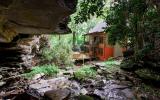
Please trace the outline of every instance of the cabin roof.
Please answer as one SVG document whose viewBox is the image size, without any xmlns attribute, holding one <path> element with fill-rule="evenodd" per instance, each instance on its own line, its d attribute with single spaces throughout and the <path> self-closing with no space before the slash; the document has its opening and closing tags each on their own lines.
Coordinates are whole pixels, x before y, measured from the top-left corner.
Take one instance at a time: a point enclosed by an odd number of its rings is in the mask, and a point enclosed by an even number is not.
<svg viewBox="0 0 160 100">
<path fill-rule="evenodd" d="M 99 23 L 93 28 L 89 31 L 89 34 L 93 33 L 97 32 L 95 33 L 99 32 L 103 32 L 105 27 L 107 26 L 106 23 L 107 22 L 101 22 Z"/>
</svg>

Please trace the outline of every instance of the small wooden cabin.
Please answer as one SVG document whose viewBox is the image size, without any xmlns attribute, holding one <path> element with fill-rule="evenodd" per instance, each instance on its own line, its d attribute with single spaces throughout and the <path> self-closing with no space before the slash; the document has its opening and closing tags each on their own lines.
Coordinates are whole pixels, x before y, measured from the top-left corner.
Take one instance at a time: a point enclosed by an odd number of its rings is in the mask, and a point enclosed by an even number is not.
<svg viewBox="0 0 160 100">
<path fill-rule="evenodd" d="M 111 57 L 114 57 L 123 56 L 122 54 L 122 50 L 120 46 L 117 44 L 114 46 L 109 45 L 108 42 L 108 37 L 107 33 L 104 32 L 104 27 L 106 27 L 106 23 L 104 22 L 100 22 L 102 23 L 97 24 L 94 28 L 89 31 L 89 33 L 85 34 L 84 37 L 84 41 L 85 53 L 91 57 L 92 58 L 98 58 L 100 60 L 106 60 Z"/>
</svg>

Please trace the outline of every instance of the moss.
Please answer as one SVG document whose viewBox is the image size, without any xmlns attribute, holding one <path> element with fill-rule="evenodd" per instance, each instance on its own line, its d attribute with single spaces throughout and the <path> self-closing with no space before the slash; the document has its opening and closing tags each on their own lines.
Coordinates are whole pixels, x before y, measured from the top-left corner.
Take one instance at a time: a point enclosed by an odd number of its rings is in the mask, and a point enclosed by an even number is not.
<svg viewBox="0 0 160 100">
<path fill-rule="evenodd" d="M 12 28 L 7 26 L 5 23 L 6 23 L 6 18 L 5 20 L 4 16 L 0 16 L 0 37 L 6 42 L 11 42 L 15 36 L 17 36 L 18 33 Z"/>
<path fill-rule="evenodd" d="M 6 42 L 11 42 L 16 35 L 17 37 L 18 32 L 17 34 L 14 30 L 15 29 L 7 28 L 3 31 L 5 32 L 2 34 L 6 40 Z"/>
<path fill-rule="evenodd" d="M 138 68 L 140 68 L 137 64 L 139 63 L 136 63 L 132 60 L 125 60 L 121 62 L 123 63 L 120 64 L 120 68 L 124 70 L 130 71 L 134 71 Z"/>
<path fill-rule="evenodd" d="M 160 75 L 149 69 L 148 69 L 142 68 L 144 69 L 139 69 L 134 72 L 140 77 L 147 80 L 160 81 Z"/>
</svg>

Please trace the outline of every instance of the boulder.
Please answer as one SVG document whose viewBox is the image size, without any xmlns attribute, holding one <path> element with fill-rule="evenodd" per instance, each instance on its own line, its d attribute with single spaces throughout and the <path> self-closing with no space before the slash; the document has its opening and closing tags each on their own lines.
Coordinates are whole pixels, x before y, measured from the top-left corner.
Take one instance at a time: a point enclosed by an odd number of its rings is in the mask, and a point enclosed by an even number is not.
<svg viewBox="0 0 160 100">
<path fill-rule="evenodd" d="M 85 95 L 89 92 L 84 88 L 81 89 L 81 94 L 84 95 Z"/>
<path fill-rule="evenodd" d="M 76 99 L 73 100 L 93 100 L 95 99 L 91 97 L 86 95 L 80 95 L 74 98 Z"/>
<path fill-rule="evenodd" d="M 71 92 L 70 89 L 65 88 L 63 89 L 53 90 L 45 92 L 44 96 L 45 100 L 46 98 L 50 100 L 63 100 L 68 98 Z"/>
<path fill-rule="evenodd" d="M 135 98 L 132 91 L 129 87 L 130 86 L 124 85 L 120 85 L 120 83 L 114 80 L 110 80 L 105 83 L 105 86 L 102 87 L 102 89 L 95 89 L 94 91 L 94 95 L 96 95 L 100 97 L 101 99 L 106 100 L 131 100 Z"/>
<path fill-rule="evenodd" d="M 78 96 L 79 95 L 81 91 L 80 86 L 77 82 L 71 81 L 64 77 L 57 77 L 59 78 L 55 78 L 47 80 L 41 80 L 37 82 L 33 82 L 33 85 L 32 83 L 28 86 L 27 93 L 32 96 L 36 98 L 41 99 L 44 97 L 46 97 L 52 100 L 62 100 L 67 97 L 69 96 L 70 97 Z M 58 99 L 53 99 L 55 97 Z"/>
</svg>

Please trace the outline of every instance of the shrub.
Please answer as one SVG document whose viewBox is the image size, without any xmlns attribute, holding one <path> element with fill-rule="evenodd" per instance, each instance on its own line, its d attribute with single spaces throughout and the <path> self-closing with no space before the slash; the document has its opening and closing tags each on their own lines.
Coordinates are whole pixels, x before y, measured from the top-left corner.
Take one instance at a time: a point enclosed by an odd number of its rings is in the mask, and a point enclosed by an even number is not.
<svg viewBox="0 0 160 100">
<path fill-rule="evenodd" d="M 83 66 L 83 67 L 77 70 L 74 74 L 74 76 L 76 79 L 83 80 L 87 78 L 94 78 L 96 75 L 97 74 L 95 70 L 94 70 L 89 66 Z"/>
<path fill-rule="evenodd" d="M 106 70 L 109 71 L 114 71 L 112 72 L 119 70 L 119 66 L 120 62 L 117 61 L 112 59 L 108 59 L 110 60 L 105 61 Z"/>
<path fill-rule="evenodd" d="M 105 64 L 107 65 L 111 65 L 109 66 L 113 65 L 117 65 L 116 62 L 117 61 L 112 61 L 114 60 L 110 61 L 106 61 Z"/>
<path fill-rule="evenodd" d="M 68 65 L 66 66 L 70 65 L 68 66 L 72 65 L 72 44 L 68 41 L 70 40 L 67 40 L 66 36 L 60 38 L 63 38 L 59 40 L 59 37 L 55 36 L 51 36 L 49 40 L 50 46 L 50 48 L 44 48 L 42 51 L 42 58 L 45 62 L 57 64 L 55 65 Z"/>
<path fill-rule="evenodd" d="M 55 75 L 60 71 L 57 66 L 53 65 L 44 65 L 40 66 L 36 66 L 32 68 L 31 72 L 23 74 L 23 76 L 25 76 L 27 78 L 31 78 L 37 74 L 41 74 L 42 73 L 48 76 L 52 76 Z"/>
</svg>

